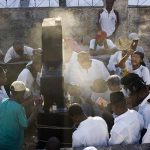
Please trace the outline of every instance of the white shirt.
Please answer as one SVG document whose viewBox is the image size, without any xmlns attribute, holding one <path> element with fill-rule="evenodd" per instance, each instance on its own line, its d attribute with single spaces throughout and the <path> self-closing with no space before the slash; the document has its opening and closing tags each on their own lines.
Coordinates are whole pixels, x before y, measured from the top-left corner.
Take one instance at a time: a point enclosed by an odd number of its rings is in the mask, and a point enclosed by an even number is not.
<svg viewBox="0 0 150 150">
<path fill-rule="evenodd" d="M 141 115 L 137 112 L 133 110 L 128 110 L 128 111 L 121 115 L 115 118 L 113 127 L 112 128 L 111 133 L 110 131 L 111 136 L 109 140 L 109 145 L 122 144 L 137 144 L 139 142 L 140 138 L 140 132 L 143 127 L 143 119 Z"/>
<path fill-rule="evenodd" d="M 106 40 L 108 47 L 110 50 L 116 47 L 116 46 L 110 39 L 106 39 Z M 90 42 L 90 47 L 89 48 L 94 50 L 95 45 L 96 39 L 91 39 Z M 96 49 L 95 50 L 98 51 L 104 48 L 104 47 L 103 43 L 102 45 L 97 44 Z"/>
<path fill-rule="evenodd" d="M 13 47 L 14 46 L 10 47 L 6 53 L 5 57 L 4 58 L 4 62 L 6 63 L 10 61 L 12 59 L 19 58 L 20 57 L 16 52 Z M 32 56 L 33 54 L 33 48 L 25 46 L 24 45 L 24 50 L 23 54 L 25 54 L 29 56 Z"/>
<path fill-rule="evenodd" d="M 23 81 L 24 82 L 26 86 L 30 91 L 33 95 L 39 95 L 39 90 L 35 90 L 37 89 L 34 87 L 34 82 L 36 82 L 39 87 L 40 85 L 40 73 L 37 73 L 37 76 L 35 80 L 34 78 L 29 70 L 29 69 L 26 68 L 22 70 L 22 71 L 19 75 L 17 79 L 19 81 Z"/>
<path fill-rule="evenodd" d="M 100 24 L 103 32 L 104 30 L 107 34 L 107 37 L 111 36 L 115 30 L 115 26 L 117 21 L 116 13 L 115 15 L 113 8 L 110 12 L 109 14 L 108 12 L 104 7 L 102 14 L 101 12 L 99 22 Z"/>
<path fill-rule="evenodd" d="M 121 68 L 117 67 L 114 66 L 119 63 L 122 58 L 122 51 L 118 51 L 116 52 L 112 55 L 110 57 L 109 62 L 107 66 L 108 70 L 110 71 L 114 71 L 115 73 L 116 74 L 120 76 L 122 76 L 122 72 Z M 125 68 L 130 68 L 127 66 L 131 66 L 131 57 L 129 57 L 125 63 Z"/>
<path fill-rule="evenodd" d="M 0 86 L 0 102 L 1 102 L 3 98 L 8 98 L 8 96 L 5 90 L 4 86 Z"/>
<path fill-rule="evenodd" d="M 150 99 L 150 93 L 143 101 L 140 105 L 139 103 L 139 108 L 138 112 L 143 116 L 144 122 L 144 128 L 147 129 L 149 124 L 150 124 L 150 103 L 147 102 L 148 99 Z"/>
<path fill-rule="evenodd" d="M 149 123 L 147 130 L 147 131 L 143 137 L 142 140 L 142 144 L 145 143 L 150 143 L 150 125 Z"/>
<path fill-rule="evenodd" d="M 82 147 L 93 146 L 107 146 L 108 138 L 109 137 L 108 132 L 107 125 L 105 121 L 100 117 L 88 117 L 86 120 L 82 121 L 76 130 L 76 131 L 73 132 L 72 139 L 72 147 Z"/>
<path fill-rule="evenodd" d="M 79 85 L 81 89 L 81 95 L 86 98 L 91 98 L 91 94 L 92 94 L 91 88 L 90 88 L 94 81 L 94 80 L 98 79 L 102 79 L 106 81 L 110 74 L 109 73 L 107 69 L 103 63 L 104 62 L 102 62 L 98 60 L 92 59 L 92 63 L 90 68 L 88 69 L 83 69 L 78 62 L 75 63 L 77 63 L 72 69 L 69 73 L 69 78 L 70 76 L 69 83 L 71 84 L 73 83 L 75 85 Z"/>
<path fill-rule="evenodd" d="M 69 60 L 69 62 L 65 63 L 64 66 L 63 74 L 64 76 L 64 81 L 65 83 L 69 83 L 70 79 L 70 73 L 77 63 L 77 57 L 78 53 L 74 51 L 73 51 L 71 56 Z"/>
<path fill-rule="evenodd" d="M 141 77 L 144 81 L 146 84 L 147 85 L 149 85 L 150 83 L 150 74 L 149 69 L 145 66 L 141 65 L 138 69 L 134 70 L 133 70 L 132 66 L 129 68 L 127 68 L 129 72 L 134 73 L 139 75 L 139 77 Z"/>
</svg>

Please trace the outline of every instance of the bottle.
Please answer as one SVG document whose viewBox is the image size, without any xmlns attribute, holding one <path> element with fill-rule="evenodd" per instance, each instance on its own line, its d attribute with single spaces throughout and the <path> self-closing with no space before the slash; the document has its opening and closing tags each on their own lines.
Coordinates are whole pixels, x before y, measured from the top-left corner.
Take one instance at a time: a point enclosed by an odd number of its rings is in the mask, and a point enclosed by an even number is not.
<svg viewBox="0 0 150 150">
<path fill-rule="evenodd" d="M 55 112 L 57 111 L 57 106 L 55 102 L 54 102 L 52 106 L 52 111 Z"/>
</svg>

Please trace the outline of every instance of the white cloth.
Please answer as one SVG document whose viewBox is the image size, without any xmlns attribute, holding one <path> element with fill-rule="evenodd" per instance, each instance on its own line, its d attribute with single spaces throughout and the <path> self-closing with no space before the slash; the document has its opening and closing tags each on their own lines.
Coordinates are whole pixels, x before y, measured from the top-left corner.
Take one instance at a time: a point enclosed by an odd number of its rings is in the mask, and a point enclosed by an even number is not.
<svg viewBox="0 0 150 150">
<path fill-rule="evenodd" d="M 73 132 L 72 139 L 72 147 L 82 147 L 93 146 L 107 146 L 108 138 L 109 137 L 108 132 L 107 125 L 105 121 L 100 117 L 88 117 L 86 120 L 82 121 L 76 130 L 76 131 Z"/>
<path fill-rule="evenodd" d="M 0 86 L 0 100 L 1 102 L 3 98 L 8 98 L 8 96 L 4 87 L 5 86 Z"/>
<path fill-rule="evenodd" d="M 149 124 L 150 124 L 150 103 L 147 102 L 148 99 L 150 99 L 150 93 L 143 101 L 140 105 L 139 103 L 139 108 L 138 112 L 143 116 L 144 122 L 144 128 L 147 129 Z"/>
<path fill-rule="evenodd" d="M 106 39 L 106 40 L 108 47 L 110 50 L 116 47 L 116 46 L 110 39 Z M 94 50 L 95 45 L 96 39 L 92 39 L 90 40 L 90 44 L 89 48 Z M 98 51 L 104 48 L 104 44 L 100 45 L 97 44 L 96 49 L 95 50 Z"/>
<path fill-rule="evenodd" d="M 110 139 L 109 140 L 109 145 L 122 144 L 137 144 L 139 142 L 140 138 L 140 132 L 144 125 L 142 116 L 137 112 L 133 110 L 128 110 L 128 111 L 121 115 L 115 118 L 114 124 L 110 133 L 111 135 Z"/>
<path fill-rule="evenodd" d="M 110 71 L 114 71 L 115 73 L 116 74 L 120 76 L 122 76 L 122 72 L 121 68 L 117 67 L 114 66 L 119 63 L 122 58 L 122 51 L 118 51 L 116 52 L 112 55 L 110 57 L 109 62 L 107 66 L 108 70 Z M 131 57 L 129 57 L 125 63 L 125 68 L 129 68 L 131 65 Z"/>
<path fill-rule="evenodd" d="M 91 98 L 92 91 L 91 88 L 90 88 L 93 83 L 94 80 L 99 79 L 104 79 L 106 81 L 110 74 L 109 73 L 107 69 L 103 63 L 104 62 L 102 62 L 98 60 L 92 59 L 92 63 L 90 68 L 88 69 L 83 69 L 77 61 L 76 64 L 77 65 L 74 65 L 69 73 L 69 83 L 71 84 L 73 83 L 75 85 L 79 85 L 81 89 L 81 95 L 86 98 Z"/>
<path fill-rule="evenodd" d="M 108 11 L 104 8 L 102 13 L 100 15 L 99 22 L 101 26 L 103 32 L 104 30 L 107 34 L 107 37 L 111 36 L 115 30 L 115 26 L 117 21 L 117 18 L 116 13 L 115 15 L 113 8 L 110 12 L 109 14 Z"/>
<path fill-rule="evenodd" d="M 142 144 L 145 143 L 150 143 L 150 125 L 149 123 L 147 130 L 147 131 L 143 137 L 142 140 Z"/>
<path fill-rule="evenodd" d="M 143 79 L 146 84 L 146 85 L 150 85 L 150 74 L 149 69 L 145 66 L 141 65 L 138 69 L 134 70 L 133 69 L 131 65 L 129 69 L 129 65 L 127 69 L 129 71 L 127 72 L 138 74 L 140 78 L 141 77 Z"/>
<path fill-rule="evenodd" d="M 40 77 L 41 73 L 37 73 L 37 75 L 36 79 L 34 78 L 32 74 L 29 70 L 29 69 L 26 68 L 22 70 L 22 71 L 18 76 L 17 80 L 19 81 L 23 81 L 28 89 L 29 89 L 31 93 L 30 94 L 32 93 L 32 95 L 34 95 L 38 96 L 39 94 L 39 90 L 37 90 L 34 86 L 34 82 L 36 82 L 39 87 L 40 85 Z M 29 97 L 29 93 L 27 94 Z"/>
<path fill-rule="evenodd" d="M 5 63 L 9 62 L 11 59 L 19 58 L 20 57 L 15 51 L 13 47 L 13 46 L 9 48 L 5 55 L 4 60 Z M 33 54 L 33 48 L 25 46 L 24 45 L 24 50 L 23 54 L 25 54 L 29 56 L 32 56 Z"/>
<path fill-rule="evenodd" d="M 64 81 L 65 83 L 69 83 L 70 79 L 70 73 L 73 68 L 75 68 L 75 65 L 77 65 L 77 57 L 78 53 L 74 51 L 73 51 L 71 56 L 69 62 L 68 62 L 65 64 L 64 65 L 63 73 L 64 77 Z"/>
</svg>

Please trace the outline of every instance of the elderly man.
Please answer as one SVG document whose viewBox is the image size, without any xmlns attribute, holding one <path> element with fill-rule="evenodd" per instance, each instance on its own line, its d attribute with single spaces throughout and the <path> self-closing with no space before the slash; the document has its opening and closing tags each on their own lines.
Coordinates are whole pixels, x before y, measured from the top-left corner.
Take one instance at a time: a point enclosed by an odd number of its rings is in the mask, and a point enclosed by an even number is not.
<svg viewBox="0 0 150 150">
<path fill-rule="evenodd" d="M 71 84 L 78 85 L 80 87 L 81 91 L 81 95 L 85 98 L 91 98 L 92 91 L 91 90 L 91 85 L 92 85 L 94 80 L 99 79 L 99 78 L 104 80 L 106 81 L 109 76 L 109 73 L 103 63 L 104 62 L 98 61 L 100 60 L 91 59 L 89 54 L 83 51 L 79 53 L 78 52 L 76 65 L 74 65 L 74 66 L 69 73 L 70 78 L 69 83 Z"/>
<path fill-rule="evenodd" d="M 28 120 L 27 119 L 25 111 L 22 105 L 21 105 L 23 101 L 24 93 L 28 90 L 23 82 L 19 81 L 16 81 L 12 83 L 10 87 L 11 93 L 12 94 L 10 99 L 8 98 L 4 98 L 0 103 L 0 145 L 0 149 L 3 150 L 22 150 L 23 143 L 24 137 L 24 129 L 27 128 L 28 124 L 30 124 L 33 118 L 35 118 L 35 117 L 37 113 L 37 109 L 35 108 L 32 114 Z"/>
<path fill-rule="evenodd" d="M 144 123 L 143 120 L 142 116 L 137 112 L 133 110 L 128 110 L 126 105 L 126 101 L 124 96 L 122 92 L 115 92 L 110 94 L 110 98 L 112 110 L 116 116 L 114 121 L 114 125 L 111 130 L 110 135 L 111 135 L 109 141 L 109 145 L 122 144 L 138 144 L 141 136 L 141 131 L 143 128 Z"/>
<path fill-rule="evenodd" d="M 32 57 L 33 53 L 33 49 L 30 47 L 25 46 L 21 41 L 16 41 L 14 42 L 12 47 L 10 47 L 6 53 L 6 54 L 4 58 L 4 62 L 7 63 L 22 61 L 30 61 Z"/>
<path fill-rule="evenodd" d="M 71 118 L 72 119 L 74 123 L 78 125 L 77 129 L 73 132 L 72 139 L 72 147 L 80 147 L 95 146 L 107 146 L 108 136 L 109 138 L 108 132 L 107 125 L 105 121 L 100 117 L 88 117 L 84 114 L 82 109 L 80 105 L 76 103 L 73 103 L 69 108 L 68 113 Z"/>
</svg>

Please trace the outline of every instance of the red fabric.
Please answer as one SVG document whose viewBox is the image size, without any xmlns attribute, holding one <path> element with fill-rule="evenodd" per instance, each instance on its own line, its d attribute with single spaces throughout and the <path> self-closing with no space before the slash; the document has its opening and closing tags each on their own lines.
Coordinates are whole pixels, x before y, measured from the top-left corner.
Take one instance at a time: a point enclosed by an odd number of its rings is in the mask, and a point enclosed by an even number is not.
<svg viewBox="0 0 150 150">
<path fill-rule="evenodd" d="M 102 41 L 106 39 L 107 37 L 107 33 L 103 31 L 99 31 L 96 35 L 96 41 Z"/>
</svg>

